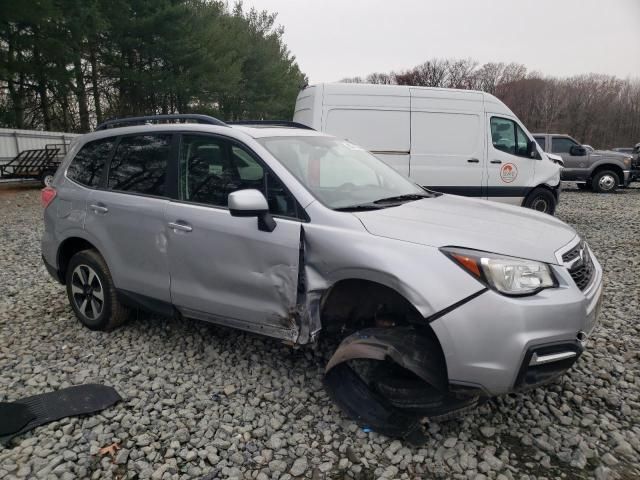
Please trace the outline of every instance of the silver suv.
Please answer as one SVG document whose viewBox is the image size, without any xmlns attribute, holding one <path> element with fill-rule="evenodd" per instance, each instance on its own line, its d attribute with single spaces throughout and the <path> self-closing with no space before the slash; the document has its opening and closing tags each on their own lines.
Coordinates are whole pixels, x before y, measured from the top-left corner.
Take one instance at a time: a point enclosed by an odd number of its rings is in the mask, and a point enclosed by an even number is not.
<svg viewBox="0 0 640 480">
<path fill-rule="evenodd" d="M 561 375 L 577 360 L 596 321 L 602 292 L 602 270 L 589 247 L 572 228 L 552 216 L 522 208 L 423 190 L 357 145 L 294 124 L 230 125 L 206 116 L 145 117 L 111 122 L 79 138 L 55 175 L 52 186 L 42 190 L 45 222 L 42 251 L 47 270 L 67 288 L 69 302 L 79 320 L 90 329 L 109 330 L 124 322 L 131 308 L 142 308 L 168 315 L 177 314 L 274 337 L 296 345 L 314 343 L 322 331 L 338 345 L 326 367 L 325 386 L 339 406 L 362 425 L 393 436 L 414 435 L 424 417 L 447 416 L 476 405 L 478 399 L 539 385 Z"/>
</svg>

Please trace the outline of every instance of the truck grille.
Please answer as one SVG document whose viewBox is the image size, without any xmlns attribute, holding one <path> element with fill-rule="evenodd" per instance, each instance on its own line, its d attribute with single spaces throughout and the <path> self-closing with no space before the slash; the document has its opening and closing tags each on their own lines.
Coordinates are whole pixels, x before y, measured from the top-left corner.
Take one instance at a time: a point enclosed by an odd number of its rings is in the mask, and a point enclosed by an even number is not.
<svg viewBox="0 0 640 480">
<path fill-rule="evenodd" d="M 572 278 L 580 290 L 585 290 L 590 283 L 594 273 L 594 268 L 589 251 L 585 244 L 582 242 L 571 250 L 563 254 L 562 258 Z"/>
</svg>

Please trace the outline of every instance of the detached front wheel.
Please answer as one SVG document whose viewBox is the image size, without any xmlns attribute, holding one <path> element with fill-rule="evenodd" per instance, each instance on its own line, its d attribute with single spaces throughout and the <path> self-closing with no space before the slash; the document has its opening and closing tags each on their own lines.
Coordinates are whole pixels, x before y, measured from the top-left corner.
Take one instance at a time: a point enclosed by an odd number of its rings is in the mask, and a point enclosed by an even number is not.
<svg viewBox="0 0 640 480">
<path fill-rule="evenodd" d="M 523 206 L 544 213 L 551 215 L 555 213 L 557 202 L 555 197 L 552 192 L 544 188 L 539 187 L 534 189 L 526 198 Z"/>
</svg>

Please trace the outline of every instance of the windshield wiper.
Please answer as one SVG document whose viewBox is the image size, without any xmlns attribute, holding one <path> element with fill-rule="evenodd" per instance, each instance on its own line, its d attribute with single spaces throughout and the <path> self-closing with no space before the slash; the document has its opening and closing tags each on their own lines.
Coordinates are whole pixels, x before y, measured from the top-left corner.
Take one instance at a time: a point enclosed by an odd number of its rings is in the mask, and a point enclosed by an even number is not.
<svg viewBox="0 0 640 480">
<path fill-rule="evenodd" d="M 427 193 L 422 194 L 408 194 L 389 197 L 384 198 L 376 200 L 372 203 L 379 204 L 389 202 L 393 202 L 410 201 L 419 200 L 425 198 L 431 198 L 435 196 Z"/>
<path fill-rule="evenodd" d="M 385 206 L 378 205 L 370 203 L 366 203 L 364 204 L 354 205 L 336 208 L 333 209 L 336 211 L 342 211 L 346 212 L 355 211 L 359 211 L 376 210 L 386 208 Z"/>
</svg>

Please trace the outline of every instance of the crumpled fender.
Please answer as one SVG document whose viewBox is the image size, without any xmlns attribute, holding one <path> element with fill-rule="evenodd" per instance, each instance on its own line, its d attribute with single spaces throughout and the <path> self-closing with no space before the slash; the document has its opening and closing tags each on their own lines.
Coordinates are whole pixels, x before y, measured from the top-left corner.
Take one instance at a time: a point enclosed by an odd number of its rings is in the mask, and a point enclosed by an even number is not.
<svg viewBox="0 0 640 480">
<path fill-rule="evenodd" d="M 411 371 L 431 385 L 444 389 L 447 388 L 446 372 L 439 368 L 433 368 L 441 363 L 433 349 L 434 345 L 432 340 L 422 335 L 413 328 L 409 327 L 396 327 L 392 328 L 369 328 L 361 330 L 344 339 L 329 361 L 325 369 L 325 374 L 338 364 L 349 360 L 360 359 L 384 360 L 389 358 L 399 365 Z"/>
</svg>

